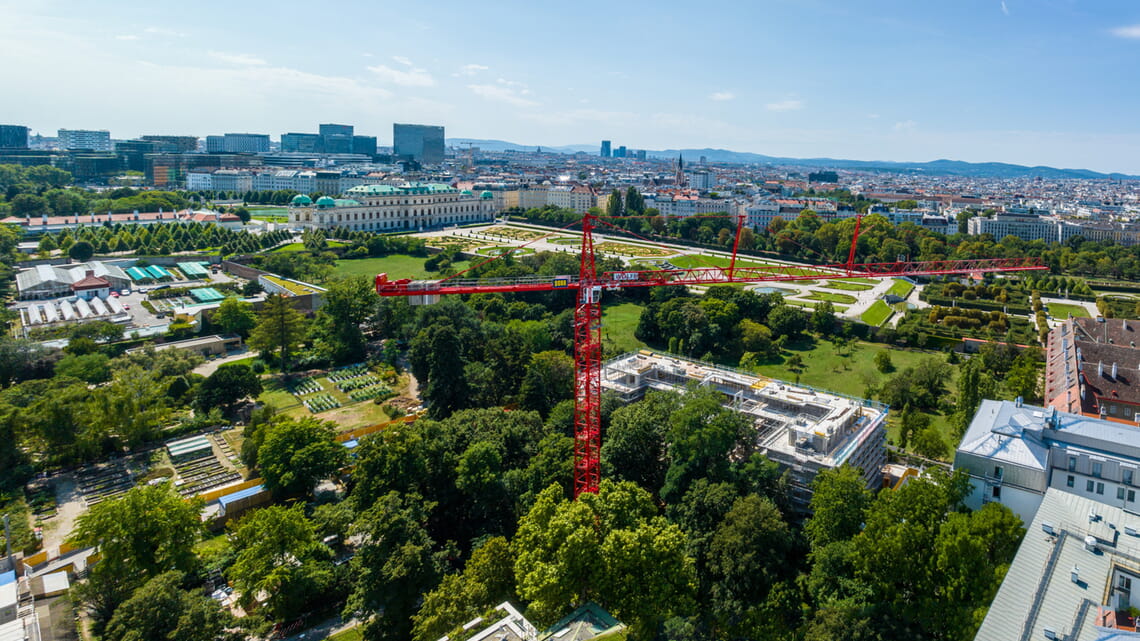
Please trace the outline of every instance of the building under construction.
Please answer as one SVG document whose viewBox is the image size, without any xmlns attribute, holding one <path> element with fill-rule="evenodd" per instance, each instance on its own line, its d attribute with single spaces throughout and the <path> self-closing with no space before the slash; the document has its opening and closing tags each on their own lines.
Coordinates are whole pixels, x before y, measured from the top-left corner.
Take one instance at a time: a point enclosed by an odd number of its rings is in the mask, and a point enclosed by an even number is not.
<svg viewBox="0 0 1140 641">
<path fill-rule="evenodd" d="M 724 405 L 750 417 L 756 429 L 755 449 L 790 471 L 791 496 L 795 510 L 806 512 L 809 507 L 812 482 L 819 471 L 847 464 L 860 469 L 869 489 L 877 489 L 881 483 L 881 470 L 887 461 L 885 445 L 887 406 L 874 401 L 857 399 L 672 355 L 660 354 L 644 350 L 618 357 L 605 363 L 602 374 L 603 389 L 616 393 L 627 403 L 640 400 L 648 390 L 683 392 L 688 385 L 712 386 L 722 393 Z"/>
</svg>

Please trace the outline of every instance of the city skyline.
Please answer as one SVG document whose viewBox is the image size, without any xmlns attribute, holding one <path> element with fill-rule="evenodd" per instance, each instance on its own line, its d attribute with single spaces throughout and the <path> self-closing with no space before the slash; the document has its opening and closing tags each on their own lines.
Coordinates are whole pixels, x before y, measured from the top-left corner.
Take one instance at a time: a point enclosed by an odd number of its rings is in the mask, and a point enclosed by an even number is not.
<svg viewBox="0 0 1140 641">
<path fill-rule="evenodd" d="M 530 4 L 500 3 L 472 14 L 466 5 L 443 2 L 435 13 L 389 12 L 368 4 L 342 5 L 325 20 L 306 19 L 310 4 L 155 6 L 130 2 L 92 6 L 71 2 L 1 2 L 0 53 L 21 63 L 0 69 L 4 86 L 30 88 L 10 94 L 4 119 L 50 136 L 58 129 L 109 129 L 114 139 L 159 133 L 215 134 L 241 130 L 279 135 L 309 129 L 317 122 L 349 122 L 387 146 L 392 122 L 423 122 L 446 126 L 449 136 L 508 140 L 539 145 L 595 144 L 605 138 L 633 148 L 713 147 L 778 156 L 921 162 L 941 158 L 1067 167 L 1140 174 L 1140 161 L 1134 157 L 1140 129 L 1134 118 L 1140 90 L 1126 80 L 1140 57 L 1140 10 L 1122 2 L 1101 3 L 1091 10 L 1068 2 L 1033 3 L 1001 0 L 928 7 L 895 1 L 854 8 L 838 2 L 769 3 L 740 7 L 723 4 L 582 5 L 571 14 Z"/>
</svg>

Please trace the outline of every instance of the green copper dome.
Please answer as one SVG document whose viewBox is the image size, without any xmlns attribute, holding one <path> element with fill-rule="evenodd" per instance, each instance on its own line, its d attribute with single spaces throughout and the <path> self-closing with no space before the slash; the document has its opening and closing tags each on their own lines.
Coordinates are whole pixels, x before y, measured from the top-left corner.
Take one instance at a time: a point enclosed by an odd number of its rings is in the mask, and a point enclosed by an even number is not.
<svg viewBox="0 0 1140 641">
<path fill-rule="evenodd" d="M 291 201 L 291 205 L 296 206 L 308 206 L 312 204 L 312 200 L 309 196 L 302 194 L 293 197 Z"/>
<path fill-rule="evenodd" d="M 335 200 L 331 197 L 327 196 L 323 196 L 317 199 L 316 204 L 318 208 L 327 208 L 334 207 L 336 204 Z"/>
</svg>

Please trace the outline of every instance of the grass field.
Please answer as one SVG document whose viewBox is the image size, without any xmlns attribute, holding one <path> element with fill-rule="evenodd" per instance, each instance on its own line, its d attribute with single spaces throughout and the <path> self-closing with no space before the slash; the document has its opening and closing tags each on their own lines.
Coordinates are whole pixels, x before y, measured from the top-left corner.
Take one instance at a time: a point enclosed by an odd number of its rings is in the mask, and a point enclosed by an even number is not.
<svg viewBox="0 0 1140 641">
<path fill-rule="evenodd" d="M 297 242 L 295 243 L 291 243 L 274 248 L 271 252 L 294 252 L 305 251 L 303 243 Z"/>
<path fill-rule="evenodd" d="M 867 311 L 862 314 L 861 320 L 869 325 L 876 326 L 880 326 L 888 320 L 893 315 L 894 311 L 891 307 L 881 300 L 877 300 Z"/>
<path fill-rule="evenodd" d="M 248 208 L 252 219 L 261 220 L 271 222 L 281 222 L 283 223 L 288 221 L 288 209 L 284 207 L 249 206 Z"/>
<path fill-rule="evenodd" d="M 344 276 L 365 275 L 373 278 L 380 273 L 387 273 L 390 279 L 408 278 L 427 279 L 437 279 L 441 278 L 440 272 L 429 272 L 423 269 L 425 258 L 399 254 L 383 257 L 340 260 L 336 262 L 333 276 Z M 466 269 L 470 264 L 467 260 L 453 263 L 454 268 L 458 270 Z"/>
<path fill-rule="evenodd" d="M 729 267 L 731 262 L 729 258 L 720 256 L 698 255 L 688 254 L 681 256 L 669 259 L 669 262 L 680 268 L 694 268 L 715 266 L 718 267 Z M 760 261 L 738 259 L 735 266 L 742 267 L 762 268 L 774 266 L 772 264 Z"/>
<path fill-rule="evenodd" d="M 895 279 L 887 293 L 889 295 L 894 295 L 902 298 L 906 298 L 914 288 L 914 285 L 905 280 Z"/>
<path fill-rule="evenodd" d="M 644 307 L 635 303 L 624 303 L 619 305 L 603 306 L 602 330 L 604 343 L 613 342 L 613 346 L 621 353 L 647 348 L 646 344 L 637 339 L 634 334 Z"/>
<path fill-rule="evenodd" d="M 849 305 L 856 303 L 858 299 L 852 296 L 844 294 L 816 291 L 812 291 L 811 293 L 803 297 L 808 300 L 823 301 Z"/>
<path fill-rule="evenodd" d="M 792 299 L 788 299 L 785 304 L 806 309 L 814 310 L 817 305 L 822 303 L 816 302 L 799 301 Z M 833 310 L 838 313 L 845 312 L 850 306 L 832 303 Z"/>
<path fill-rule="evenodd" d="M 353 627 L 328 637 L 327 641 L 363 641 L 364 637 L 359 627 Z"/>
<path fill-rule="evenodd" d="M 1070 314 L 1074 317 L 1086 318 L 1091 316 L 1084 306 L 1060 303 L 1051 303 L 1047 305 L 1049 314 L 1055 318 L 1062 319 L 1068 318 Z"/>
<path fill-rule="evenodd" d="M 870 285 L 859 283 L 855 283 L 838 280 L 831 281 L 828 281 L 824 288 L 829 289 L 848 291 L 866 291 L 872 289 L 874 285 Z"/>
</svg>

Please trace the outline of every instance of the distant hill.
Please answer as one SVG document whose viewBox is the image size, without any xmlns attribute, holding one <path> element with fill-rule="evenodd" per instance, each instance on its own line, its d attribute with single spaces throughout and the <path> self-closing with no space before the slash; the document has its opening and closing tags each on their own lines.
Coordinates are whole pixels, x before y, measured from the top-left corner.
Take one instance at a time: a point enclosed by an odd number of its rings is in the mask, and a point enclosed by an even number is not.
<svg viewBox="0 0 1140 641">
<path fill-rule="evenodd" d="M 1136 179 L 1140 177 L 1118 173 L 1107 174 L 1085 169 L 1056 168 L 1044 166 L 1028 166 L 996 162 L 975 163 L 944 159 L 925 162 L 871 161 L 825 158 L 800 158 L 776 157 L 760 154 L 719 149 L 690 149 L 646 150 L 650 158 L 675 158 L 679 155 L 690 161 L 695 161 L 703 155 L 709 162 L 743 164 L 788 165 L 808 167 L 955 176 L 999 178 L 1092 179 Z M 448 146 L 462 147 L 469 143 L 487 151 L 535 151 L 539 146 L 544 151 L 572 154 L 580 152 L 598 153 L 599 145 L 575 145 L 555 146 L 521 145 L 507 141 L 455 138 L 446 140 Z"/>
</svg>

